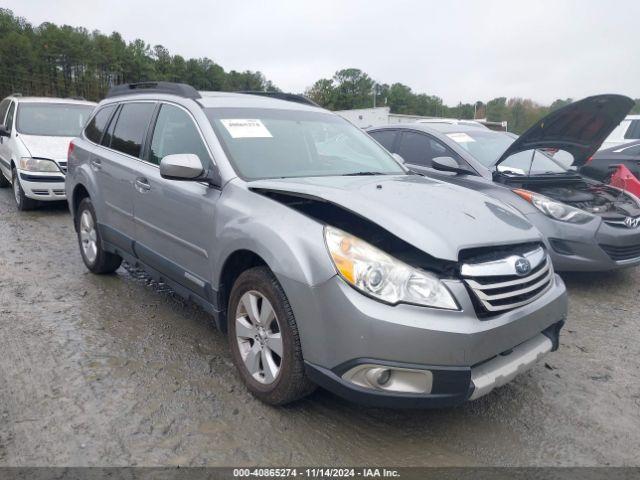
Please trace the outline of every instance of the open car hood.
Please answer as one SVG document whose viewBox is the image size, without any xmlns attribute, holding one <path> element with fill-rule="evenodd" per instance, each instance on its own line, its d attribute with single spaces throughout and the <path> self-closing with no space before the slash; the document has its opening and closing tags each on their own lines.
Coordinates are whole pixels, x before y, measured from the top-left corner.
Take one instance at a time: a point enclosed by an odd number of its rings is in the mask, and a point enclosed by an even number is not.
<svg viewBox="0 0 640 480">
<path fill-rule="evenodd" d="M 633 107 L 634 101 L 629 97 L 613 94 L 605 94 L 585 98 L 554 111 L 542 118 L 515 140 L 501 156 L 494 165 L 498 165 L 510 156 L 516 153 L 533 149 L 548 148 L 563 150 L 572 154 L 574 159 L 574 165 L 581 166 L 585 164 L 589 157 L 593 155 L 608 136 L 625 117 Z"/>
</svg>

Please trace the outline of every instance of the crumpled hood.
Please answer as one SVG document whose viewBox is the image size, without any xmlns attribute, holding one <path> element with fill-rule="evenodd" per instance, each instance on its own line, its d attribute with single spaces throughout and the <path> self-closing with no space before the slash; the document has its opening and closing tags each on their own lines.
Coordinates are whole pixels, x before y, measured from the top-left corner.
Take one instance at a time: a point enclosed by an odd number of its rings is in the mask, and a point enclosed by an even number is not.
<svg viewBox="0 0 640 480">
<path fill-rule="evenodd" d="M 506 244 L 521 243 L 540 240 L 540 235 L 522 215 L 510 207 L 481 193 L 446 183 L 415 175 L 394 176 L 318 177 L 260 180 L 249 182 L 248 187 L 255 191 L 263 190 L 297 194 L 323 199 L 355 213 L 375 223 L 420 250 L 443 260 L 457 261 L 459 251 L 468 248 Z"/>
<path fill-rule="evenodd" d="M 604 141 L 634 106 L 634 101 L 630 98 L 622 95 L 610 94 L 605 94 L 585 98 L 558 109 L 545 116 L 516 139 L 493 165 L 498 165 L 513 154 L 528 150 L 545 148 L 563 150 L 569 152 L 574 158 L 574 165 L 581 166 L 595 153 Z"/>
<path fill-rule="evenodd" d="M 66 161 L 69 144 L 73 139 L 74 137 L 40 136 L 20 134 L 18 138 L 23 142 L 32 157 L 51 159 L 58 161 Z"/>
</svg>

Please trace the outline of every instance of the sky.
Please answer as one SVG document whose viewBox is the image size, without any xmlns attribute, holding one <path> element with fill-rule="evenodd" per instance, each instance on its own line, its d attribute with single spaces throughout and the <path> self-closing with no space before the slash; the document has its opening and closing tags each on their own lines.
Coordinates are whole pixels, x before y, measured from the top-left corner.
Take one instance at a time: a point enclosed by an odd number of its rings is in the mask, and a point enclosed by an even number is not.
<svg viewBox="0 0 640 480">
<path fill-rule="evenodd" d="M 226 70 L 259 70 L 284 91 L 302 92 L 320 78 L 330 78 L 338 69 L 354 67 L 363 70 L 380 83 L 404 83 L 416 92 L 440 96 L 449 106 L 462 102 L 487 101 L 498 96 L 530 98 L 546 105 L 558 98 L 579 98 L 598 93 L 621 93 L 640 99 L 640 1 L 636 0 L 421 0 L 311 0 L 188 0 L 166 2 L 145 0 L 113 0 L 97 2 L 88 0 L 3 0 L 2 5 L 36 25 L 46 21 L 99 30 L 107 34 L 117 30 L 128 41 L 140 38 L 153 46 L 159 44 L 184 57 L 209 57 Z"/>
</svg>

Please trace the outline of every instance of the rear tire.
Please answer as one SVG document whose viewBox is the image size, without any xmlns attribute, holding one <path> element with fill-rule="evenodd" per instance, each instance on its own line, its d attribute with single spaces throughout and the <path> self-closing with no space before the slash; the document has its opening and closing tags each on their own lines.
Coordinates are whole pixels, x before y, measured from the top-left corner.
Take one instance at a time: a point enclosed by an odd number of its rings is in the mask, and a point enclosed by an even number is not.
<svg viewBox="0 0 640 480">
<path fill-rule="evenodd" d="M 250 392 L 261 401 L 273 405 L 283 405 L 299 399 L 311 393 L 316 387 L 306 376 L 298 330 L 293 311 L 281 286 L 273 274 L 266 266 L 250 268 L 240 275 L 233 286 L 230 296 L 228 314 L 228 338 L 233 359 L 242 379 Z"/>
<path fill-rule="evenodd" d="M 105 251 L 102 246 L 102 241 L 98 227 L 97 218 L 91 200 L 87 197 L 82 200 L 79 205 L 75 216 L 76 228 L 80 250 L 83 261 L 88 269 L 93 273 L 98 274 L 107 274 L 115 272 L 120 266 L 122 262 L 122 258 L 115 254 Z"/>
<path fill-rule="evenodd" d="M 19 211 L 25 211 L 32 210 L 37 207 L 38 203 L 36 200 L 27 197 L 20 183 L 17 171 L 14 167 L 12 170 L 12 184 L 16 205 Z"/>
</svg>

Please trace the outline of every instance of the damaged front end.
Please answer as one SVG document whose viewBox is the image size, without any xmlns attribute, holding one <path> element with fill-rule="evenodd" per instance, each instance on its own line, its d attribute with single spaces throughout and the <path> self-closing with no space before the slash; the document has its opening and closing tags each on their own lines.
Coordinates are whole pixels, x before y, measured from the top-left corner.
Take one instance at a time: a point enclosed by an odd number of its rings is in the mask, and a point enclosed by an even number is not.
<svg viewBox="0 0 640 480">
<path fill-rule="evenodd" d="M 494 177 L 495 181 L 510 187 L 514 192 L 540 209 L 540 203 L 534 203 L 536 199 L 534 193 L 594 216 L 601 217 L 606 223 L 624 225 L 626 219 L 640 217 L 640 200 L 633 194 L 622 189 L 591 180 L 576 174 L 520 177 L 515 177 L 502 173 L 497 173 Z M 579 220 L 571 223 L 585 223 L 589 220 L 589 216 L 576 216 Z M 553 215 L 553 211 L 542 211 L 555 219 L 563 220 Z"/>
</svg>

